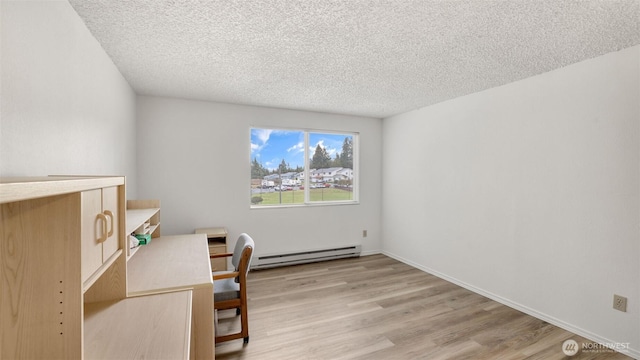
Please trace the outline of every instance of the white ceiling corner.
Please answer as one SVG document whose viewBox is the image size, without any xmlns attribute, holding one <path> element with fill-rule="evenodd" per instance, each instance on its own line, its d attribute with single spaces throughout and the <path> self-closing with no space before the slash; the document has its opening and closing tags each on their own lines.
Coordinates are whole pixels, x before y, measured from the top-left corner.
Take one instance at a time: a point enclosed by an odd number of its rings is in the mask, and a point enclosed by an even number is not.
<svg viewBox="0 0 640 360">
<path fill-rule="evenodd" d="M 385 117 L 518 80 L 640 43 L 640 0 L 362 0 L 70 0 L 73 7 L 133 88 L 139 94 L 163 96 L 377 117 Z"/>
</svg>

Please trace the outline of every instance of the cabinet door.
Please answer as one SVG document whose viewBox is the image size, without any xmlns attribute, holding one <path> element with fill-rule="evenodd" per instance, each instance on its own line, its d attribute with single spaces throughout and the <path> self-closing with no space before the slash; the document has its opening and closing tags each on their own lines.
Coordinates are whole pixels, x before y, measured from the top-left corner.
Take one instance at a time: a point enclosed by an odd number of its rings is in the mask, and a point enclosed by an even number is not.
<svg viewBox="0 0 640 360">
<path fill-rule="evenodd" d="M 81 234 L 82 238 L 81 245 L 81 273 L 83 282 L 87 280 L 102 264 L 102 240 L 105 235 L 104 230 L 106 226 L 102 213 L 102 189 L 84 191 L 81 195 L 81 214 L 82 218 L 81 229 Z"/>
<path fill-rule="evenodd" d="M 119 236 L 118 187 L 108 187 L 110 188 L 99 189 L 82 192 L 81 198 L 82 208 L 82 260 L 81 273 L 83 282 L 87 280 L 104 262 L 118 250 L 119 246 Z"/>
<path fill-rule="evenodd" d="M 107 225 L 108 231 L 106 240 L 102 243 L 102 261 L 104 262 L 118 250 L 119 244 L 119 232 L 118 230 L 120 225 L 118 222 L 119 217 L 118 208 L 119 210 L 118 201 L 118 187 L 110 187 L 102 189 L 102 213 L 108 218 Z"/>
</svg>

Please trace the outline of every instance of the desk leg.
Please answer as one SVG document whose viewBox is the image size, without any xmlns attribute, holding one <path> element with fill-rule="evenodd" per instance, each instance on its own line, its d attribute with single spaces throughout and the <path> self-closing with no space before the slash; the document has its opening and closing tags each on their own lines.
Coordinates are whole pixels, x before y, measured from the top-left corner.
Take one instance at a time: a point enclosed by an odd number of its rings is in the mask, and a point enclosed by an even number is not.
<svg viewBox="0 0 640 360">
<path fill-rule="evenodd" d="M 213 313 L 213 290 L 212 286 L 198 288 L 193 290 L 193 319 L 194 327 L 195 345 L 195 359 L 215 359 Z"/>
</svg>

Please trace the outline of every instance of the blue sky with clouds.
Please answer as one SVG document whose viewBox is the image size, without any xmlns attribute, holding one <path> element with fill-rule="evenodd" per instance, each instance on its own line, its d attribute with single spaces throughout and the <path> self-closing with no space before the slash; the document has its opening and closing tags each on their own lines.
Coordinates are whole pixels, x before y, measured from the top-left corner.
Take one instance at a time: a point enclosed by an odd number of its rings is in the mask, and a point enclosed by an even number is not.
<svg viewBox="0 0 640 360">
<path fill-rule="evenodd" d="M 293 168 L 297 166 L 304 167 L 304 131 L 251 128 L 251 159 L 255 158 L 266 168 L 271 170 L 277 168 L 283 159 Z M 342 153 L 342 145 L 346 136 L 352 135 L 325 133 L 315 133 L 311 132 L 309 135 L 309 145 L 310 147 L 309 156 L 312 157 L 316 147 L 319 144 L 324 147 L 331 157 L 335 159 L 335 153 Z"/>
</svg>

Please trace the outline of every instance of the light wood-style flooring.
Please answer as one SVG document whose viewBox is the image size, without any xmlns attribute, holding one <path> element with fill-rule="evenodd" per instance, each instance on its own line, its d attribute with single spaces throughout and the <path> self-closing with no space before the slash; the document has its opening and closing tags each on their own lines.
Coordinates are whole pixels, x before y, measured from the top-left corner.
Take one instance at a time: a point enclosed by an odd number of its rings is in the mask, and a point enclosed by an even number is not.
<svg viewBox="0 0 640 360">
<path fill-rule="evenodd" d="M 592 342 L 564 330 L 383 255 L 373 255 L 364 257 L 256 271 L 249 273 L 248 293 L 250 342 L 244 347 L 242 339 L 220 344 L 216 348 L 216 360 L 243 359 L 313 360 L 356 359 L 564 359 L 630 359 L 624 355 L 606 350 L 595 352 L 581 352 L 569 358 L 561 350 L 564 340 L 573 339 L 580 345 Z M 225 332 L 239 325 L 234 310 L 219 314 L 218 330 Z"/>
</svg>

